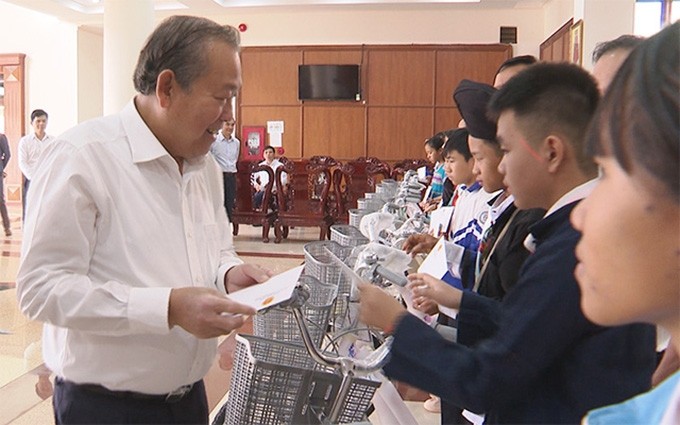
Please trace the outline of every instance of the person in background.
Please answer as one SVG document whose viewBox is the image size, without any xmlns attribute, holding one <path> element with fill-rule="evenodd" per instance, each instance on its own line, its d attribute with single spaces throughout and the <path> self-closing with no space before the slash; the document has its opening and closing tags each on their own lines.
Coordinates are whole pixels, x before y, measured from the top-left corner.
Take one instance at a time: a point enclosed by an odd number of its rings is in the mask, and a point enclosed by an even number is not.
<svg viewBox="0 0 680 425">
<path fill-rule="evenodd" d="M 583 138 L 599 97 L 596 85 L 588 73 L 574 64 L 535 64 L 512 78 L 491 99 L 490 110 L 498 119 L 497 137 L 504 155 L 499 167 L 508 191 L 513 194 L 517 208 L 542 208 L 548 211 L 542 220 L 533 225 L 527 245 L 531 253 L 522 267 L 517 283 L 500 303 L 470 291 L 463 291 L 455 304 L 459 305 L 457 343 L 447 341 L 419 319 L 407 313 L 399 303 L 379 288 L 365 283 L 360 284 L 360 320 L 365 324 L 379 327 L 394 335 L 389 363 L 384 368 L 387 375 L 438 395 L 451 404 L 486 415 L 486 423 L 576 423 L 591 408 L 623 400 L 647 388 L 654 366 L 654 328 L 646 325 L 630 325 L 605 329 L 588 321 L 580 311 L 580 291 L 573 275 L 576 262 L 574 250 L 579 234 L 569 223 L 569 216 L 575 205 L 589 193 L 596 183 L 597 169 L 582 151 Z M 408 276 L 411 288 L 425 284 L 418 276 Z"/>
<path fill-rule="evenodd" d="M 260 208 L 265 194 L 265 189 L 269 181 L 269 174 L 263 171 L 261 171 L 253 175 L 253 185 L 256 191 L 254 195 L 253 203 L 255 208 Z M 270 167 L 275 175 L 277 169 L 283 165 L 276 157 L 275 148 L 269 145 L 264 148 L 264 160 L 258 164 L 261 165 L 266 165 Z M 281 175 L 281 184 L 285 187 L 287 183 L 287 173 L 283 172 Z M 272 196 L 269 208 L 276 209 L 276 197 Z M 276 184 L 274 183 L 272 187 L 272 194 L 277 192 Z"/>
<path fill-rule="evenodd" d="M 11 154 L 7 138 L 4 134 L 0 133 L 0 213 L 6 238 L 12 235 L 10 221 L 4 195 L 4 178 L 7 176 L 4 170 L 9 162 Z"/>
<path fill-rule="evenodd" d="M 211 147 L 210 151 L 222 170 L 223 176 L 224 207 L 231 222 L 232 214 L 235 203 L 236 195 L 236 181 L 237 163 L 240 151 L 240 142 L 233 134 L 236 121 L 232 118 L 224 122 Z"/>
<path fill-rule="evenodd" d="M 440 132 L 426 140 L 424 146 L 427 158 L 434 166 L 432 177 L 423 199 L 419 205 L 424 212 L 429 212 L 436 208 L 440 203 L 443 192 L 443 184 L 446 177 L 444 169 L 442 153 L 444 144 L 447 140 L 447 136 L 445 132 Z"/>
<path fill-rule="evenodd" d="M 48 113 L 41 109 L 37 109 L 31 112 L 31 125 L 33 129 L 32 133 L 21 138 L 18 145 L 19 155 L 19 167 L 24 177 L 22 200 L 22 220 L 25 218 L 28 192 L 31 180 L 36 172 L 36 165 L 41 153 L 47 144 L 55 138 L 45 133 L 48 121 Z"/>
<path fill-rule="evenodd" d="M 603 95 L 620 67 L 634 48 L 641 44 L 644 38 L 632 35 L 623 35 L 615 39 L 599 43 L 595 47 L 592 54 L 592 58 L 593 68 L 592 72 L 594 77 L 598 83 L 598 88 Z"/>
<path fill-rule="evenodd" d="M 244 263 L 235 254 L 229 223 L 221 201 L 222 179 L 220 168 L 208 152 L 223 122 L 233 122 L 232 102 L 242 84 L 239 54 L 240 39 L 238 30 L 200 17 L 174 16 L 163 21 L 148 38 L 140 53 L 133 79 L 138 94 L 118 114 L 90 120 L 65 132 L 55 143 L 50 143 L 41 157 L 32 184 L 38 196 L 30 197 L 17 282 L 19 308 L 32 320 L 44 322 L 43 351 L 46 366 L 55 374 L 53 405 L 56 423 L 208 423 L 208 406 L 203 378 L 215 360 L 218 336 L 225 335 L 242 326 L 246 316 L 256 313 L 253 308 L 230 299 L 228 294 L 269 278 L 272 272 Z"/>
<path fill-rule="evenodd" d="M 630 323 L 644 322 L 663 327 L 671 334 L 676 352 L 680 349 L 680 229 L 680 100 L 680 24 L 676 23 L 641 43 L 631 54 L 613 80 L 588 132 L 585 146 L 603 171 L 600 182 L 591 194 L 572 211 L 571 218 L 574 227 L 583 234 L 576 248 L 578 263 L 575 273 L 581 292 L 581 306 L 588 319 L 605 326 L 618 326 Z M 583 422 L 588 425 L 611 424 L 680 424 L 680 372 L 675 372 L 651 391 L 620 404 L 590 411 Z"/>
<path fill-rule="evenodd" d="M 502 87 L 507 81 L 521 71 L 525 69 L 529 66 L 534 64 L 538 61 L 533 55 L 523 55 L 508 59 L 499 66 L 494 78 L 493 87 L 498 88 Z"/>
</svg>

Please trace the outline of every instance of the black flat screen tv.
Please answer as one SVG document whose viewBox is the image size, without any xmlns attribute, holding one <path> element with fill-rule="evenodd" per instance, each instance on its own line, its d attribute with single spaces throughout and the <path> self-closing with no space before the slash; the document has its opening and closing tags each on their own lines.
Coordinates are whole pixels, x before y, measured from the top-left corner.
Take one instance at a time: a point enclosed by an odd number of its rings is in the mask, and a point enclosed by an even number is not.
<svg viewBox="0 0 680 425">
<path fill-rule="evenodd" d="M 360 96 L 359 65 L 299 65 L 298 72 L 298 96 L 299 100 L 359 100 Z"/>
</svg>

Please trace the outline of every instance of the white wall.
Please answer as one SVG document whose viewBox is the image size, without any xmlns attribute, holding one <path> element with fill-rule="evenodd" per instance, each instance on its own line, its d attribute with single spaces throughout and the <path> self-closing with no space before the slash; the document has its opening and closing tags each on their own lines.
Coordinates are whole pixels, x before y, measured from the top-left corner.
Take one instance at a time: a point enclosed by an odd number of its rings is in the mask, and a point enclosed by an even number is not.
<svg viewBox="0 0 680 425">
<path fill-rule="evenodd" d="M 544 26 L 543 39 L 545 40 L 556 31 L 570 19 L 574 16 L 574 0 L 549 0 L 544 6 Z M 578 17 L 573 20 L 578 20 Z"/>
<path fill-rule="evenodd" d="M 97 117 L 102 115 L 103 111 L 103 37 L 100 31 L 82 27 L 78 29 L 78 122 Z"/>
<path fill-rule="evenodd" d="M 292 10 L 286 8 L 240 9 L 238 13 L 222 16 L 211 16 L 217 21 L 236 26 L 240 23 L 246 23 L 249 29 L 241 35 L 243 46 L 373 44 L 412 44 L 499 43 L 500 26 L 518 26 L 518 44 L 514 46 L 516 54 L 538 54 L 538 47 L 543 38 L 543 12 L 541 8 L 506 9 L 488 9 L 476 10 L 453 6 L 426 4 L 416 8 L 410 7 L 390 8 L 370 6 L 299 8 Z"/>
<path fill-rule="evenodd" d="M 591 59 L 593 50 L 597 43 L 614 39 L 623 34 L 633 34 L 634 24 L 635 0 L 585 0 L 584 17 L 584 44 L 583 48 L 584 56 L 583 67 L 589 70 L 592 69 Z M 597 25 L 597 23 L 607 23 Z"/>
<path fill-rule="evenodd" d="M 77 29 L 75 25 L 63 23 L 54 18 L 0 1 L 0 53 L 26 53 L 25 69 L 26 105 L 26 116 L 30 114 L 31 110 L 38 108 L 46 110 L 49 114 L 48 133 L 56 136 L 77 123 Z M 30 131 L 30 118 L 28 118 L 26 132 Z"/>
</svg>

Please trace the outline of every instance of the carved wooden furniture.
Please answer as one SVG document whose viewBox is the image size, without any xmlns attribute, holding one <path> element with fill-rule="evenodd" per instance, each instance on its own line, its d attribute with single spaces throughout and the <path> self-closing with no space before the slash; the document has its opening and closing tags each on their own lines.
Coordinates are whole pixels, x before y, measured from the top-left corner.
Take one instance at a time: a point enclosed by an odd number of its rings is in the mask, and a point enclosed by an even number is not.
<svg viewBox="0 0 680 425">
<path fill-rule="evenodd" d="M 355 160 L 344 163 L 335 170 L 333 174 L 333 178 L 335 205 L 333 213 L 336 222 L 348 223 L 348 209 L 357 208 L 357 199 L 364 197 L 366 193 L 375 192 L 376 186 L 381 180 L 389 178 L 391 174 L 389 165 L 375 157 L 360 157 Z"/>
<path fill-rule="evenodd" d="M 269 231 L 276 218 L 276 211 L 271 209 L 274 183 L 274 174 L 271 168 L 266 165 L 259 165 L 258 162 L 244 161 L 237 162 L 237 188 L 235 205 L 232 214 L 233 234 L 238 236 L 239 224 L 262 225 L 262 239 L 264 243 L 269 242 Z M 256 191 L 253 182 L 256 180 L 252 177 L 259 172 L 264 172 L 269 174 L 269 180 L 264 189 L 264 194 L 262 201 L 257 208 L 253 202 Z"/>
<path fill-rule="evenodd" d="M 288 160 L 284 157 L 278 159 L 284 164 L 278 168 L 275 176 L 279 209 L 275 222 L 275 243 L 279 243 L 283 238 L 287 237 L 289 227 L 295 226 L 306 227 L 320 227 L 320 240 L 328 238 L 330 226 L 333 222 L 329 200 L 329 196 L 332 183 L 332 168 L 339 164 L 331 157 L 314 156 L 308 160 L 292 161 Z M 285 187 L 280 179 L 283 172 L 287 173 L 288 183 Z"/>
<path fill-rule="evenodd" d="M 433 170 L 433 164 L 425 159 L 406 159 L 395 163 L 392 169 L 392 178 L 396 180 L 402 180 L 404 175 L 406 171 L 411 170 L 416 170 L 422 166 L 426 166 L 430 175 Z"/>
</svg>

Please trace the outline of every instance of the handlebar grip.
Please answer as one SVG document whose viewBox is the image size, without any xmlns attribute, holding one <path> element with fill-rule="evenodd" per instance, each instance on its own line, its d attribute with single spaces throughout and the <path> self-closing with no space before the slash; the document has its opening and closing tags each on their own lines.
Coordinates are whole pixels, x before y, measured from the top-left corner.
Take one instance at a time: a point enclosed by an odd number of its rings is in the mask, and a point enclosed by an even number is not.
<svg viewBox="0 0 680 425">
<path fill-rule="evenodd" d="M 394 272 L 382 266 L 377 265 L 375 270 L 377 274 L 381 276 L 392 283 L 397 285 L 401 287 L 405 287 L 408 282 L 407 278 L 403 275 Z"/>
</svg>

